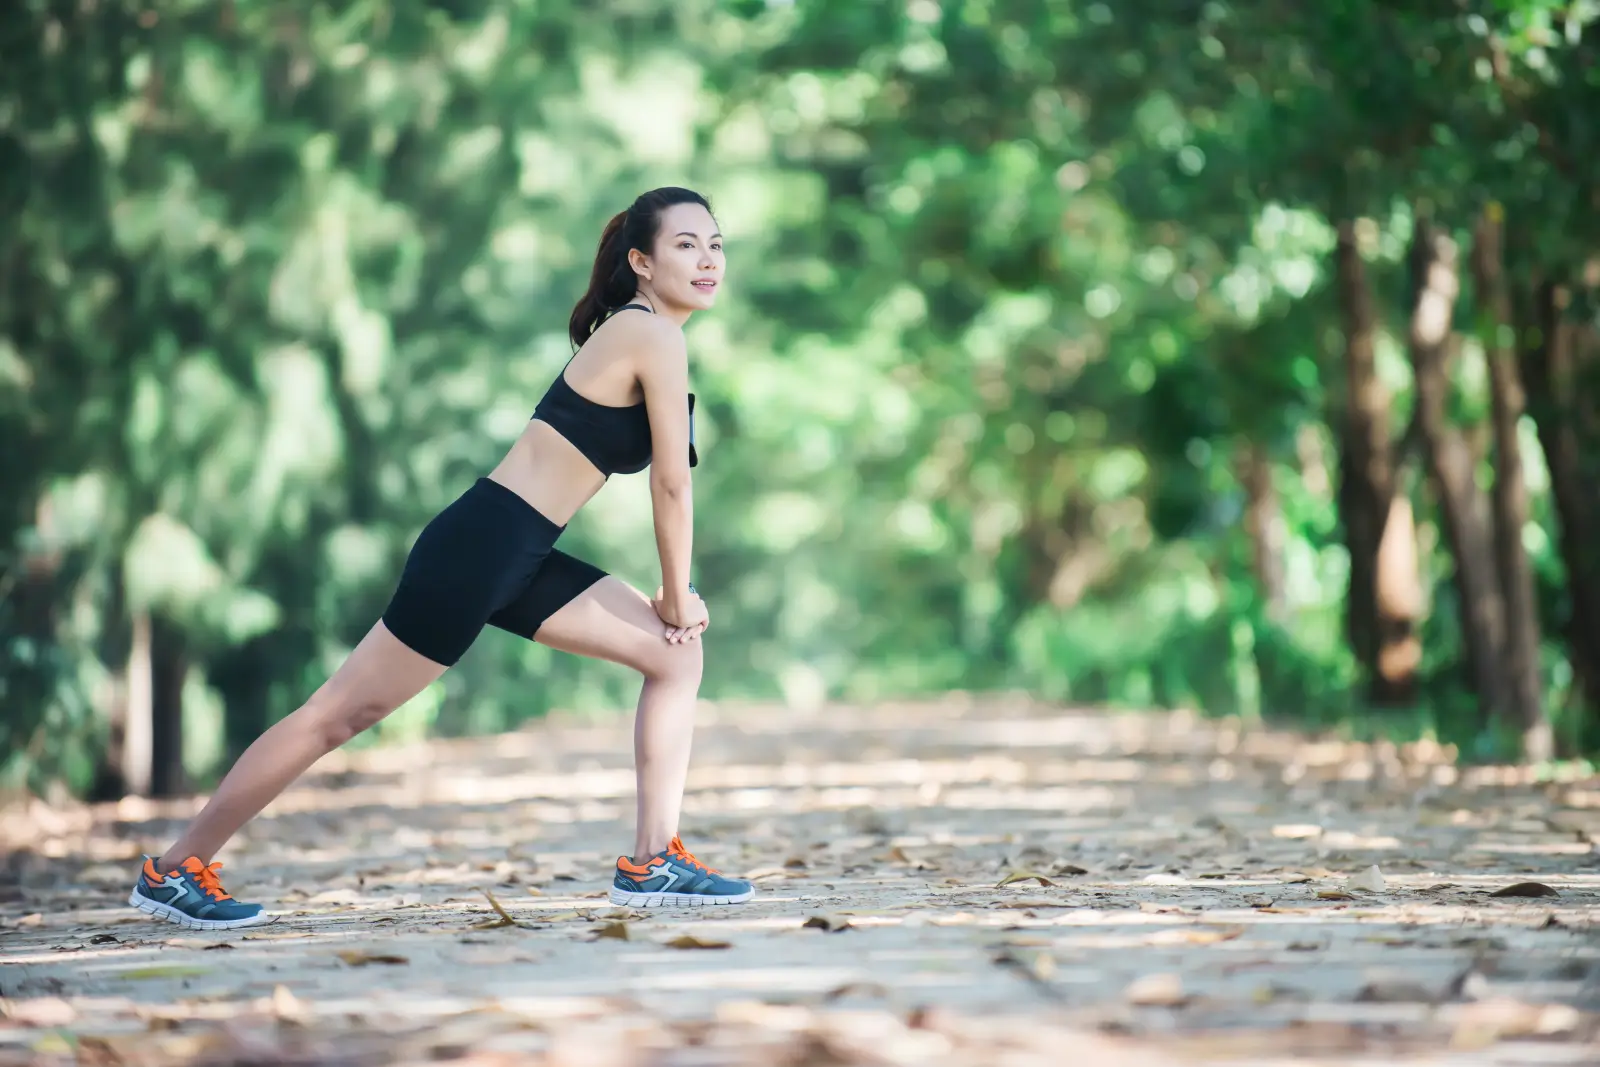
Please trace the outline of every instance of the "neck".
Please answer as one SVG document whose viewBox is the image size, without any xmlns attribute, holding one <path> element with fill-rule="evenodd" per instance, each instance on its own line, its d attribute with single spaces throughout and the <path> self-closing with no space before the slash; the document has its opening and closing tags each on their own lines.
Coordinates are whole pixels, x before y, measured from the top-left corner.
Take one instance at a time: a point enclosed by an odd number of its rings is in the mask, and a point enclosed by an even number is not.
<svg viewBox="0 0 1600 1067">
<path fill-rule="evenodd" d="M 673 322 L 681 328 L 685 325 L 694 309 L 681 307 L 663 299 L 646 287 L 641 286 L 630 299 L 630 303 L 642 304 L 649 307 L 657 314 Z"/>
</svg>

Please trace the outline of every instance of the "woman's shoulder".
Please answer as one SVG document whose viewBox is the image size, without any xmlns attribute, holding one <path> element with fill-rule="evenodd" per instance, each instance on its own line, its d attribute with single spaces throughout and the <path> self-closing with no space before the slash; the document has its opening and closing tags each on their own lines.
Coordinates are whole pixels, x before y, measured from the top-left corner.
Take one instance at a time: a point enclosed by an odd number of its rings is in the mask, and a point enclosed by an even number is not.
<svg viewBox="0 0 1600 1067">
<path fill-rule="evenodd" d="M 619 349 L 641 357 L 687 356 L 687 344 L 682 328 L 668 319 L 652 313 L 630 311 L 614 315 L 603 323 L 595 335 L 595 339 L 608 346 L 614 345 Z"/>
</svg>

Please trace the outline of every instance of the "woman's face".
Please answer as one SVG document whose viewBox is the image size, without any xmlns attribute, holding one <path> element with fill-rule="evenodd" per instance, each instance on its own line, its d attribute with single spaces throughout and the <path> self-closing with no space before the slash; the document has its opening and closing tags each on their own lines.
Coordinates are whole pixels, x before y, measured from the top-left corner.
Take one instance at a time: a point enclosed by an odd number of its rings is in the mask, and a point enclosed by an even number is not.
<svg viewBox="0 0 1600 1067">
<path fill-rule="evenodd" d="M 707 209 L 697 204 L 679 204 L 662 211 L 654 252 L 644 265 L 652 291 L 662 299 L 691 310 L 709 309 L 714 305 L 725 271 L 723 242 L 715 220 Z"/>
</svg>

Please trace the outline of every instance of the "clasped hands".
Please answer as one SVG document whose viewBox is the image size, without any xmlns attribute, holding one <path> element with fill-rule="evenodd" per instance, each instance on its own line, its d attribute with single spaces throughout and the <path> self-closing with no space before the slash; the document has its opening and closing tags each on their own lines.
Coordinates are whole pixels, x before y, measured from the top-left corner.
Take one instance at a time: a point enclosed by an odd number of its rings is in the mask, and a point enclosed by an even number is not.
<svg viewBox="0 0 1600 1067">
<path fill-rule="evenodd" d="M 671 597 L 665 596 L 664 588 L 658 587 L 651 604 L 661 621 L 665 624 L 664 635 L 666 642 L 676 644 L 696 640 L 709 626 L 709 616 L 705 604 L 691 584 L 686 592 L 681 592 Z"/>
</svg>

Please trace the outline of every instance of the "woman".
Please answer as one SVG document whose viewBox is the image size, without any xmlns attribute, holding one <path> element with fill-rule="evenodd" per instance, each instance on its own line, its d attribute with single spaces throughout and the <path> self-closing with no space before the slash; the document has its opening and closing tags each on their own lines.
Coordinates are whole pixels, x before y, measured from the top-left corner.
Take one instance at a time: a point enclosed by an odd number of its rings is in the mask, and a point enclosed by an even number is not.
<svg viewBox="0 0 1600 1067">
<path fill-rule="evenodd" d="M 602 235 L 588 290 L 570 315 L 569 332 L 577 351 L 540 401 L 529 424 L 498 465 L 434 518 L 418 537 L 384 614 L 336 672 L 297 710 L 270 728 L 244 752 L 184 834 L 161 857 L 146 858 L 129 902 L 143 912 L 195 929 L 247 926 L 267 918 L 260 904 L 238 902 L 223 890 L 211 859 L 236 832 L 316 761 L 413 698 L 459 659 L 486 623 L 561 650 L 625 664 L 644 677 L 635 722 L 637 821 L 632 855 L 618 858 L 610 898 L 614 904 L 650 907 L 739 904 L 754 896 L 751 884 L 728 878 L 702 864 L 682 846 L 677 830 L 687 770 L 708 613 L 689 580 L 692 532 L 693 406 L 682 327 L 693 312 L 713 306 L 726 261 L 708 201 L 690 190 L 668 187 L 647 192 L 609 222 Z M 663 584 L 653 600 L 613 576 L 553 548 L 566 523 L 616 473 L 635 473 L 648 467 Z"/>
</svg>

